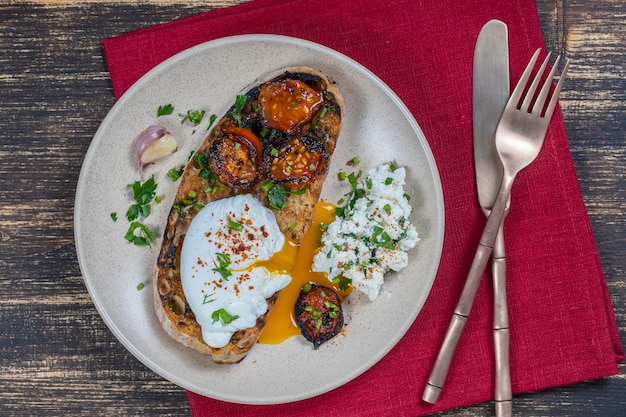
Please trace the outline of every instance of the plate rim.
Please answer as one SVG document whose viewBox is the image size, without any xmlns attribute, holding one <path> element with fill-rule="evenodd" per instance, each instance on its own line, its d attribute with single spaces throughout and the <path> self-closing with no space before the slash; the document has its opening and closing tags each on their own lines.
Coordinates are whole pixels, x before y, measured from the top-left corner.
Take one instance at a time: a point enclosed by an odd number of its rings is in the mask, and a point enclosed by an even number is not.
<svg viewBox="0 0 626 417">
<path fill-rule="evenodd" d="M 421 128 L 408 108 L 392 89 L 370 70 L 355 60 L 329 47 L 304 39 L 284 35 L 262 34 L 246 34 L 223 37 L 204 42 L 186 49 L 166 59 L 141 76 L 112 106 L 94 134 L 83 160 L 76 187 L 74 202 L 74 240 L 81 276 L 96 309 L 109 329 L 123 346 L 138 360 L 160 376 L 174 383 L 182 388 L 204 396 L 233 403 L 256 405 L 284 404 L 314 397 L 335 389 L 351 381 L 372 367 L 391 351 L 406 334 L 423 308 L 433 285 L 442 256 L 445 225 L 445 211 L 441 179 L 431 148 Z M 102 133 L 108 123 L 133 95 L 155 76 L 165 71 L 172 65 L 206 49 L 247 42 L 266 42 L 302 46 L 328 54 L 347 64 L 358 69 L 380 88 L 390 98 L 414 131 L 418 139 L 430 172 L 430 180 L 434 182 L 436 194 L 428 197 L 434 199 L 437 210 L 437 227 L 433 229 L 433 236 L 436 236 L 435 259 L 433 259 L 433 270 L 428 282 L 428 288 L 421 305 L 416 311 L 409 325 L 402 329 L 388 349 L 383 349 L 365 365 L 357 368 L 343 378 L 339 378 L 337 383 L 327 385 L 318 390 L 272 401 L 251 400 L 242 396 L 225 395 L 203 389 L 166 370 L 139 350 L 115 324 L 86 274 L 87 268 L 80 242 L 80 225 L 79 214 L 84 193 L 89 162 L 93 159 L 98 147 Z"/>
</svg>

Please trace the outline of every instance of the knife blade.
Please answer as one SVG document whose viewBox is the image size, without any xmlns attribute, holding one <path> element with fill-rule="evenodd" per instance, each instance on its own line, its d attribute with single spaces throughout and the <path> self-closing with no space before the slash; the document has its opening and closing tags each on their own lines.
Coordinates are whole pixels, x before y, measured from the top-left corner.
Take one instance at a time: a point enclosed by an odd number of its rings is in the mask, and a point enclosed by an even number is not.
<svg viewBox="0 0 626 417">
<path fill-rule="evenodd" d="M 497 190 L 492 194 L 488 194 L 484 191 L 480 191 L 482 201 L 488 201 L 488 208 L 491 208 L 502 177 L 502 170 L 495 148 L 494 137 L 497 125 L 509 96 L 508 61 L 508 36 L 506 26 L 503 22 L 492 20 L 484 25 L 479 34 L 474 54 L 473 85 L 473 102 L 474 124 L 474 137 L 486 138 L 478 144 L 480 156 L 476 163 L 480 166 L 481 177 L 479 181 L 481 190 Z M 466 322 L 480 281 L 480 276 L 475 273 L 475 277 L 466 281 L 427 383 L 422 396 L 423 401 L 434 404 L 441 394 L 452 358 Z M 499 350 L 500 358 L 508 352 Z M 508 373 L 508 368 L 499 367 L 504 371 Z M 498 370 L 497 375 L 505 375 Z M 498 346 L 505 346 L 502 342 Z"/>
<path fill-rule="evenodd" d="M 479 35 L 474 54 L 473 69 L 473 136 L 475 171 L 479 203 L 484 213 L 488 215 L 495 199 L 502 177 L 502 165 L 496 151 L 494 140 L 495 132 L 501 115 L 510 95 L 508 45 L 508 34 L 506 24 L 497 20 L 491 20 L 482 29 Z M 510 417 L 512 413 L 512 398 L 509 362 L 509 329 L 506 293 L 506 268 L 503 229 L 501 224 L 494 247 L 492 266 L 492 276 L 494 292 L 494 316 L 493 320 L 494 348 L 496 368 L 495 401 L 496 417 Z"/>
<path fill-rule="evenodd" d="M 502 112 L 509 98 L 510 92 L 508 60 L 508 36 L 507 27 L 503 22 L 496 20 L 491 20 L 484 25 L 480 33 L 475 47 L 473 65 L 473 84 L 472 97 L 474 152 L 475 169 L 478 195 L 480 206 L 487 210 L 491 209 L 501 181 L 503 169 L 495 148 L 494 136 Z"/>
</svg>

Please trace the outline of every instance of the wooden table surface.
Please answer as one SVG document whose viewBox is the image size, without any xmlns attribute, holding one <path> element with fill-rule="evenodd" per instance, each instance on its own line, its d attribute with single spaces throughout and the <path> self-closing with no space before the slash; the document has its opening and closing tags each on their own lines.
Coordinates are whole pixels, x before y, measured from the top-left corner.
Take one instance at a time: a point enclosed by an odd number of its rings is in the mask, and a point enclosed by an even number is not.
<svg viewBox="0 0 626 417">
<path fill-rule="evenodd" d="M 155 415 L 190 416 L 186 392 L 145 367 L 118 342 L 98 314 L 85 288 L 76 258 L 73 234 L 73 206 L 75 189 L 81 164 L 93 135 L 114 102 L 110 80 L 102 53 L 101 41 L 108 37 L 241 2 L 236 0 L 79 1 L 43 0 L 28 2 L 2 0 L 0 8 L 0 415 L 27 416 Z M 615 309 L 622 342 L 626 346 L 626 142 L 626 68 L 624 55 L 626 44 L 626 3 L 622 0 L 537 0 L 541 23 L 548 49 L 564 53 L 577 63 L 570 70 L 561 99 L 567 134 Z M 626 364 L 619 364 L 620 374 L 615 377 L 514 396 L 514 415 L 523 416 L 626 416 Z M 493 416 L 492 402 L 439 414 L 443 416 Z"/>
</svg>

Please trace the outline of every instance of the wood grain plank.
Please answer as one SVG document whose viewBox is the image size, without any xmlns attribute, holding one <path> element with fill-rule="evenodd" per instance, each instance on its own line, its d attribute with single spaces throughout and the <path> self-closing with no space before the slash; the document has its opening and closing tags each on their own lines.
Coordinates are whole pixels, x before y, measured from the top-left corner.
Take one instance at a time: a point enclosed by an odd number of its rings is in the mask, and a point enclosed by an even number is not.
<svg viewBox="0 0 626 417">
<path fill-rule="evenodd" d="M 2 350 L 0 360 L 3 415 L 63 415 L 82 416 L 93 415 L 95 404 L 100 415 L 148 415 L 181 416 L 190 414 L 185 391 L 163 379 L 139 362 L 113 336 L 95 309 L 87 293 L 78 268 L 73 241 L 73 199 L 80 166 L 95 131 L 114 101 L 100 43 L 106 37 L 209 10 L 212 3 L 177 7 L 140 4 L 82 4 L 64 5 L 2 4 L 0 8 L 0 112 L 10 117 L 0 118 L 0 265 L 0 292 L 4 301 L 0 307 Z M 137 14 L 145 16 L 144 21 L 137 21 Z M 30 21 L 38 25 L 23 24 Z"/>
</svg>

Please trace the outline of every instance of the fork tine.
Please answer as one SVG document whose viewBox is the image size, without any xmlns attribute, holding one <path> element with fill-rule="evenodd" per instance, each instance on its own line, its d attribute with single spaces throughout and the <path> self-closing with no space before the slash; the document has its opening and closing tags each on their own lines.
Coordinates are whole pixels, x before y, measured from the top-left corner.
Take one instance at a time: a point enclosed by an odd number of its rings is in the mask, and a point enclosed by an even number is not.
<svg viewBox="0 0 626 417">
<path fill-rule="evenodd" d="M 544 60 L 541 65 L 535 76 L 531 85 L 527 92 L 523 102 L 521 106 L 521 110 L 530 112 L 532 109 L 530 106 L 534 97 L 537 88 L 545 71 L 547 65 L 551 56 L 551 52 L 549 52 Z"/>
<path fill-rule="evenodd" d="M 529 62 L 521 77 L 511 95 L 506 107 L 507 109 L 511 107 L 516 108 L 523 93 L 525 89 L 526 85 L 534 67 L 541 49 L 539 47 L 535 52 Z"/>
<path fill-rule="evenodd" d="M 551 86 L 552 86 L 553 79 L 559 63 L 561 57 L 558 55 L 546 79 L 531 111 L 535 115 L 540 116 L 543 110 L 544 105 Z"/>
<path fill-rule="evenodd" d="M 546 109 L 544 117 L 545 119 L 550 120 L 558 100 L 562 85 L 564 81 L 569 65 L 569 59 L 566 58 L 564 62 L 563 71 L 562 69 L 561 74 L 550 101 Z M 555 66 L 553 69 L 557 67 L 555 62 Z"/>
</svg>

